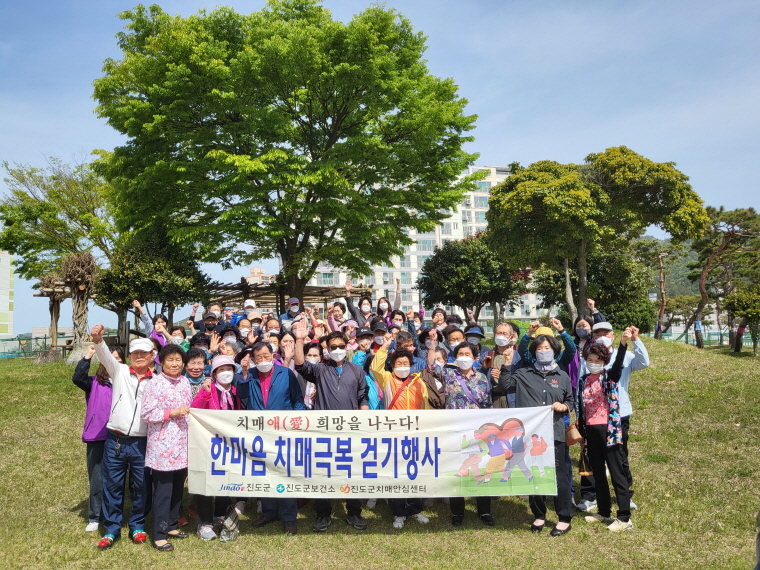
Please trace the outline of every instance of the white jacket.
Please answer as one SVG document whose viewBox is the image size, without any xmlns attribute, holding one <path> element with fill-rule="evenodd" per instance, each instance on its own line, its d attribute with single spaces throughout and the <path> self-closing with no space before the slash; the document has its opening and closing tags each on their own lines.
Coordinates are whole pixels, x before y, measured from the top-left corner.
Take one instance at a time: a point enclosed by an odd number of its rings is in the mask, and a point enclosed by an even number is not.
<svg viewBox="0 0 760 570">
<path fill-rule="evenodd" d="M 129 437 L 146 437 L 148 429 L 147 423 L 141 417 L 141 412 L 143 393 L 149 377 L 144 377 L 142 381 L 138 381 L 137 377 L 131 372 L 129 365 L 120 363 L 113 357 L 104 341 L 95 345 L 97 356 L 106 369 L 112 381 L 112 399 L 110 415 L 107 425 L 107 429 L 119 432 Z"/>
</svg>

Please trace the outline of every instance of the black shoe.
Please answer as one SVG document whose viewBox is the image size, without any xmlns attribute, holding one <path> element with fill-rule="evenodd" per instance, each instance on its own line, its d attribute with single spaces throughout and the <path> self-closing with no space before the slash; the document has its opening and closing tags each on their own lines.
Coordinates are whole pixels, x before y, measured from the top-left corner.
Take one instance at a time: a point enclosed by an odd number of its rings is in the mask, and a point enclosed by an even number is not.
<svg viewBox="0 0 760 570">
<path fill-rule="evenodd" d="M 329 526 L 331 525 L 332 521 L 331 517 L 318 517 L 313 525 L 313 530 L 318 532 L 322 532 L 326 531 Z"/>
<path fill-rule="evenodd" d="M 567 533 L 571 530 L 571 526 L 569 524 L 566 529 L 562 530 L 560 530 L 555 526 L 550 533 L 550 536 L 554 537 L 562 535 Z"/>
<path fill-rule="evenodd" d="M 173 539 L 185 539 L 189 537 L 190 536 L 186 533 L 182 531 L 178 531 L 175 535 L 175 533 L 168 533 L 168 537 L 172 538 Z"/>
<path fill-rule="evenodd" d="M 495 522 L 491 514 L 484 514 L 480 515 L 481 520 L 485 525 L 490 526 L 494 526 Z"/>
<path fill-rule="evenodd" d="M 531 532 L 535 533 L 539 533 L 544 529 L 545 523 L 540 525 L 533 524 L 532 523 L 530 528 Z"/>
<path fill-rule="evenodd" d="M 174 548 L 172 544 L 168 542 L 167 542 L 163 545 L 160 546 L 156 545 L 155 541 L 152 541 L 151 543 L 153 547 L 159 551 L 164 552 L 169 552 L 174 550 Z"/>
<path fill-rule="evenodd" d="M 272 519 L 266 518 L 262 516 L 252 521 L 251 524 L 253 528 L 259 528 L 271 523 L 275 521 Z"/>
<path fill-rule="evenodd" d="M 453 515 L 452 518 L 452 525 L 456 527 L 460 526 L 462 525 L 464 516 L 462 515 Z"/>
<path fill-rule="evenodd" d="M 297 525 L 295 521 L 291 521 L 293 522 L 284 522 L 283 525 L 284 532 L 289 536 L 293 536 L 297 534 Z"/>
<path fill-rule="evenodd" d="M 360 515 L 351 515 L 346 517 L 346 523 L 358 530 L 365 530 L 368 525 L 367 521 Z"/>
</svg>

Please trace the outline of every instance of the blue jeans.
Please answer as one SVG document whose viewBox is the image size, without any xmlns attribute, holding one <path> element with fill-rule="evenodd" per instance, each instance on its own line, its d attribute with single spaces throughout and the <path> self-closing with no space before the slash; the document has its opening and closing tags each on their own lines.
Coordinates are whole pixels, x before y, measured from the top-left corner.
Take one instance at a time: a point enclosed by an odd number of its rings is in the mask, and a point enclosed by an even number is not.
<svg viewBox="0 0 760 570">
<path fill-rule="evenodd" d="M 265 519 L 274 520 L 280 520 L 283 522 L 295 522 L 298 514 L 297 501 L 295 498 L 261 498 L 262 508 L 262 515 Z"/>
<path fill-rule="evenodd" d="M 106 533 L 119 538 L 121 530 L 122 515 L 124 503 L 125 474 L 130 473 L 130 487 L 133 503 L 129 521 L 130 532 L 145 529 L 145 518 L 149 505 L 150 490 L 147 481 L 147 469 L 144 465 L 147 437 L 131 437 L 117 436 L 109 432 L 106 440 L 102 463 L 103 499 L 101 521 Z M 118 457 L 116 451 L 118 442 L 120 449 Z"/>
</svg>

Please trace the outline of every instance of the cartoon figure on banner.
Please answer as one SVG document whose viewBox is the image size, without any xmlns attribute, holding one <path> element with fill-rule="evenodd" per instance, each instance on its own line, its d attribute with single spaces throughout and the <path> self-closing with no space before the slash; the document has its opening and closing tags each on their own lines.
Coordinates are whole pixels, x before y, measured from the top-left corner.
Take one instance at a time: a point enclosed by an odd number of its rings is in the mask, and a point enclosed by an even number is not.
<svg viewBox="0 0 760 570">
<path fill-rule="evenodd" d="M 484 424 L 474 431 L 472 440 L 468 440 L 463 434 L 462 449 L 468 449 L 469 454 L 460 467 L 456 475 L 463 478 L 470 473 L 479 484 L 489 482 L 493 473 L 503 473 L 502 481 L 508 480 L 510 472 L 518 466 L 530 482 L 533 477 L 525 465 L 524 460 L 526 449 L 523 439 L 524 433 L 524 426 L 521 420 L 511 417 L 500 425 L 492 423 Z M 480 463 L 487 454 L 489 459 L 485 467 L 485 477 L 481 475 Z"/>
<path fill-rule="evenodd" d="M 545 440 L 537 434 L 532 434 L 531 439 L 531 447 L 529 455 L 529 460 L 530 464 L 529 467 L 539 467 L 539 476 L 543 476 L 545 472 L 544 468 L 543 455 L 547 450 L 548 446 Z"/>
</svg>

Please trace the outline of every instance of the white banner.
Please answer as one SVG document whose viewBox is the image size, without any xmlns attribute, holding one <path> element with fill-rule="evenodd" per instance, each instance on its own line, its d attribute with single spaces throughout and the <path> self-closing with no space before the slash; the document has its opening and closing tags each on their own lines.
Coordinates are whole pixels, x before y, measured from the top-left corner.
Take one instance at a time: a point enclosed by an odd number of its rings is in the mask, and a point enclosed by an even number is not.
<svg viewBox="0 0 760 570">
<path fill-rule="evenodd" d="M 551 407 L 471 410 L 347 411 L 224 411 L 192 409 L 189 418 L 189 492 L 210 496 L 300 497 L 309 498 L 432 497 L 526 495 L 556 495 L 552 416 Z"/>
</svg>

